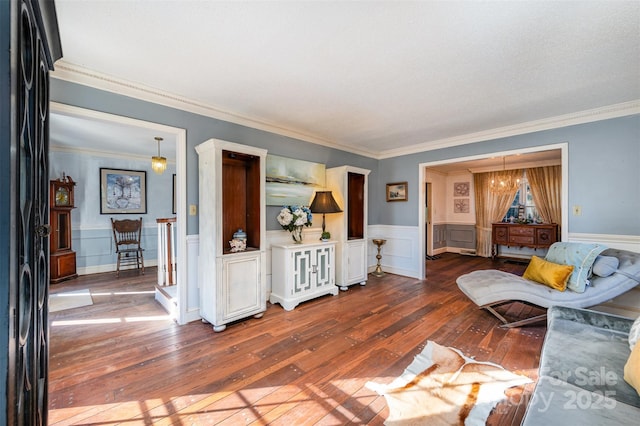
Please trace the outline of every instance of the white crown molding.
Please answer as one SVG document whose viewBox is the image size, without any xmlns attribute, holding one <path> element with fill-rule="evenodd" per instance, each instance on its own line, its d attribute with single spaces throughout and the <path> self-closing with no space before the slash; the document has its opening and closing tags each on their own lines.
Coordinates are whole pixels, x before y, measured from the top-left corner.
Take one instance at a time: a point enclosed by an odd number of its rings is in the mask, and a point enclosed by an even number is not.
<svg viewBox="0 0 640 426">
<path fill-rule="evenodd" d="M 528 162 L 518 163 L 517 165 L 513 165 L 505 167 L 499 166 L 473 168 L 469 168 L 467 171 L 470 173 L 482 173 L 494 171 L 499 170 L 509 170 L 524 169 L 529 168 L 542 167 L 562 165 L 561 160 L 540 160 L 542 161 Z M 447 174 L 451 175 L 452 173 Z"/>
<path fill-rule="evenodd" d="M 507 137 L 564 127 L 631 115 L 640 114 L 640 99 L 593 109 L 518 124 L 439 140 L 431 141 L 405 148 L 384 151 L 379 154 L 378 159 L 382 159 L 428 151 Z"/>
<path fill-rule="evenodd" d="M 408 147 L 375 152 L 352 147 L 284 127 L 255 118 L 242 116 L 190 99 L 150 87 L 109 76 L 59 59 L 55 65 L 55 70 L 50 73 L 51 77 L 126 96 L 237 124 L 260 130 L 368 157 L 378 160 L 473 143 L 581 124 L 636 114 L 640 114 L 640 99 L 583 111 L 488 130 L 459 136 L 426 142 Z"/>
<path fill-rule="evenodd" d="M 292 138 L 376 159 L 376 153 L 343 145 L 335 142 L 287 128 L 255 118 L 243 116 L 222 110 L 222 109 L 158 89 L 131 82 L 81 67 L 63 60 L 58 60 L 55 65 L 55 70 L 50 73 L 50 77 L 138 99 L 197 114 Z"/>
</svg>

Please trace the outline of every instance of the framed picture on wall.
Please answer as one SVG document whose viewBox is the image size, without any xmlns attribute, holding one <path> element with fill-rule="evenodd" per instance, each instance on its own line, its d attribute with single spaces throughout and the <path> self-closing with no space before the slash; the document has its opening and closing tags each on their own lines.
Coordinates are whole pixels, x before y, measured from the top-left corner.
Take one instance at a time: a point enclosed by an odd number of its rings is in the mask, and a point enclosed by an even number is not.
<svg viewBox="0 0 640 426">
<path fill-rule="evenodd" d="M 468 197 L 470 193 L 470 183 L 468 182 L 456 182 L 454 183 L 453 192 L 453 196 L 456 197 Z"/>
<path fill-rule="evenodd" d="M 266 158 L 266 182 L 265 186 L 266 196 L 266 206 L 304 205 L 308 206 L 316 190 L 320 190 L 325 187 L 326 175 L 326 168 L 325 164 L 300 160 L 268 154 Z"/>
<path fill-rule="evenodd" d="M 407 194 L 407 190 L 408 182 L 399 182 L 395 183 L 386 183 L 386 202 L 397 201 L 408 201 Z"/>
<path fill-rule="evenodd" d="M 172 199 L 172 213 L 175 214 L 177 213 L 176 202 L 176 174 L 173 174 L 173 184 L 172 189 L 173 187 L 172 194 L 173 194 Z"/>
<path fill-rule="evenodd" d="M 146 171 L 125 170 L 121 169 L 100 168 L 100 176 L 101 214 L 146 214 L 147 210 L 146 195 Z"/>
<path fill-rule="evenodd" d="M 462 198 L 460 199 L 454 199 L 454 213 L 469 213 L 470 211 L 469 199 L 467 198 Z"/>
</svg>

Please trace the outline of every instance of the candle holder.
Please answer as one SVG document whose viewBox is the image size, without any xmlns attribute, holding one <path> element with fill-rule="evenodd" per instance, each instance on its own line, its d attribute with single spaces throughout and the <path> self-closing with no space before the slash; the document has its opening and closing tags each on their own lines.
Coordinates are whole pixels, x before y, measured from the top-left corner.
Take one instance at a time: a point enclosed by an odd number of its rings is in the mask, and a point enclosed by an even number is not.
<svg viewBox="0 0 640 426">
<path fill-rule="evenodd" d="M 381 247 L 386 243 L 386 239 L 373 239 L 372 241 L 377 247 L 377 256 L 376 254 L 377 263 L 376 267 L 373 273 L 372 274 L 377 277 L 381 277 L 385 275 L 385 274 L 382 270 L 380 261 L 382 257 L 381 254 Z"/>
</svg>

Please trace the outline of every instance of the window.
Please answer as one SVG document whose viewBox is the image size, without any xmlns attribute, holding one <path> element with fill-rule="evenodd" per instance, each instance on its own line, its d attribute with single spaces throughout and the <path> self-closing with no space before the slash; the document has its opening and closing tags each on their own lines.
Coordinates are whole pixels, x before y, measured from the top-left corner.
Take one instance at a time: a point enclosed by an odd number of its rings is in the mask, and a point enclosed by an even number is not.
<svg viewBox="0 0 640 426">
<path fill-rule="evenodd" d="M 527 219 L 528 222 L 540 222 L 541 220 L 537 212 L 535 205 L 526 176 L 526 169 L 523 176 L 523 178 L 520 183 L 520 187 L 515 196 L 511 206 L 504 217 L 502 222 L 515 222 L 519 219 Z"/>
</svg>

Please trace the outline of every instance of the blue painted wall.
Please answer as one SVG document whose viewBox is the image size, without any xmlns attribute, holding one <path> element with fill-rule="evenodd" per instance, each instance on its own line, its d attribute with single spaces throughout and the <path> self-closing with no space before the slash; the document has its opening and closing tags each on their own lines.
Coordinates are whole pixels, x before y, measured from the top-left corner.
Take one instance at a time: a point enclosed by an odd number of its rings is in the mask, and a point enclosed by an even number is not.
<svg viewBox="0 0 640 426">
<path fill-rule="evenodd" d="M 142 245 L 145 250 L 144 254 L 145 260 L 155 260 L 157 256 L 157 231 L 156 218 L 174 217 L 172 210 L 172 176 L 175 171 L 175 164 L 169 163 L 165 172 L 159 175 L 152 171 L 149 160 L 134 159 L 124 156 L 120 158 L 95 156 L 80 152 L 77 153 L 50 151 L 50 179 L 60 178 L 63 172 L 74 179 L 76 183 L 74 194 L 76 208 L 72 210 L 72 247 L 76 254 L 76 264 L 80 268 L 114 264 L 116 260 L 110 218 L 118 220 L 143 218 L 143 226 Z M 146 171 L 147 214 L 125 214 L 109 215 L 100 213 L 100 167 L 142 171 Z"/>
<path fill-rule="evenodd" d="M 198 204 L 198 159 L 195 146 L 211 138 L 215 138 L 267 149 L 270 154 L 320 163 L 324 163 L 328 167 L 347 165 L 368 169 L 374 172 L 378 164 L 377 160 L 366 157 L 239 125 L 192 113 L 115 94 L 60 80 L 51 79 L 51 101 L 176 127 L 186 129 L 187 139 L 187 205 Z M 276 207 L 267 207 L 267 230 L 282 229 L 275 219 L 280 209 Z M 198 234 L 198 216 L 188 216 L 187 234 Z"/>
<path fill-rule="evenodd" d="M 640 115 L 624 117 L 488 141 L 381 160 L 377 160 L 226 122 L 76 84 L 53 79 L 51 83 L 51 99 L 57 102 L 164 124 L 187 129 L 187 204 L 198 204 L 197 155 L 193 147 L 212 137 L 268 149 L 271 154 L 323 163 L 330 167 L 347 164 L 372 170 L 369 179 L 369 224 L 418 226 L 418 164 L 428 162 L 566 142 L 569 146 L 569 205 L 582 205 L 582 216 L 569 215 L 569 233 L 595 233 L 619 235 L 640 235 Z M 385 183 L 406 180 L 409 184 L 409 200 L 405 203 L 385 203 Z M 275 219 L 278 207 L 269 207 L 267 211 L 268 229 L 280 229 Z M 197 217 L 188 217 L 187 234 L 198 234 Z"/>
<path fill-rule="evenodd" d="M 378 192 L 383 191 L 384 182 L 409 181 L 409 201 L 405 203 L 377 203 L 372 223 L 395 225 L 418 225 L 418 165 L 423 163 L 517 149 L 563 143 L 568 142 L 569 206 L 580 205 L 582 209 L 582 216 L 568 215 L 568 232 L 640 236 L 640 116 L 634 115 L 505 138 L 381 160 L 378 171 Z"/>
</svg>

